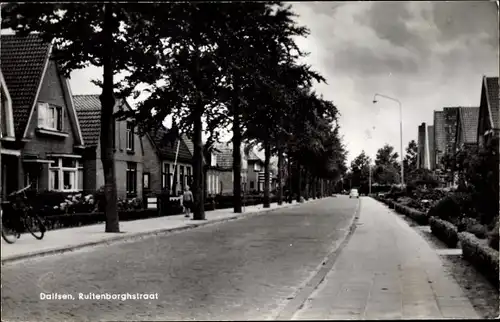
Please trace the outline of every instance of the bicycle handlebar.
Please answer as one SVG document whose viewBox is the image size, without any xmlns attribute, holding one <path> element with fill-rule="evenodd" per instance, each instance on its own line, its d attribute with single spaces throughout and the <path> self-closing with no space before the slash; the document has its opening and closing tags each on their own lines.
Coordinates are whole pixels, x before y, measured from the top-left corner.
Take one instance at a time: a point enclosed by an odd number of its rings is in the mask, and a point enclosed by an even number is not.
<svg viewBox="0 0 500 322">
<path fill-rule="evenodd" d="M 29 184 L 29 185 L 17 191 L 13 192 L 7 196 L 9 196 L 9 197 L 20 194 L 21 193 L 27 190 L 31 187 L 31 184 Z"/>
</svg>

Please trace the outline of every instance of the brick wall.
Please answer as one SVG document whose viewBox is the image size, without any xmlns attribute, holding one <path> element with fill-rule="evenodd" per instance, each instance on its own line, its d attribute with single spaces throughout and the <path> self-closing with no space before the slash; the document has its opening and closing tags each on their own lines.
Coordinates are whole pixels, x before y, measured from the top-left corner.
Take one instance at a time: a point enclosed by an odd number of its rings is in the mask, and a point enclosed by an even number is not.
<svg viewBox="0 0 500 322">
<path fill-rule="evenodd" d="M 144 172 L 150 174 L 150 183 L 149 181 L 150 188 L 151 193 L 159 193 L 162 187 L 161 166 L 161 162 L 151 141 L 149 137 L 145 136 L 143 137 L 144 157 L 143 162 L 144 168 Z"/>
<path fill-rule="evenodd" d="M 224 194 L 232 194 L 233 192 L 233 174 L 232 170 L 229 170 L 225 171 L 221 171 L 219 176 L 221 185 L 221 193 Z"/>
</svg>

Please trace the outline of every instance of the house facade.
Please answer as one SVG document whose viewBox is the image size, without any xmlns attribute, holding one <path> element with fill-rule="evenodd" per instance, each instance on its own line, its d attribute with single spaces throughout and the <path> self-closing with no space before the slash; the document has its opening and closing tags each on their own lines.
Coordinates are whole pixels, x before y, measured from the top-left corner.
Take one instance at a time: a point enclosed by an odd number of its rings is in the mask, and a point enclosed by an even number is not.
<svg viewBox="0 0 500 322">
<path fill-rule="evenodd" d="M 9 35 L 1 35 L 1 68 L 3 75 L 3 82 L 8 90 L 10 98 L 5 100 L 7 107 L 2 109 L 2 113 L 9 113 L 11 107 L 14 127 L 14 138 L 6 123 L 6 136 L 2 140 L 2 149 L 9 152 L 2 159 L 2 192 L 7 194 L 31 183 L 33 189 L 70 192 L 83 190 L 83 167 L 82 158 L 84 150 L 84 143 L 68 80 L 63 76 L 55 62 L 51 58 L 51 44 L 44 43 L 35 33 L 27 36 Z"/>
<path fill-rule="evenodd" d="M 499 101 L 499 90 L 498 77 L 488 77 L 484 76 L 482 80 L 481 95 L 479 110 L 477 133 L 477 141 L 480 148 L 484 148 L 497 145 L 495 148 L 498 154 L 498 139 L 500 135 L 500 131 L 499 116 L 500 112 Z"/>
<path fill-rule="evenodd" d="M 247 175 L 248 179 L 248 192 L 262 192 L 264 189 L 264 181 L 261 179 L 264 174 L 264 168 L 265 164 L 263 160 L 256 155 L 253 151 L 249 151 L 247 157 L 248 167 L 248 171 Z"/>
<path fill-rule="evenodd" d="M 12 104 L 12 100 L 2 73 L 0 69 L 0 109 L 1 107 L 0 116 L 0 159 L 11 156 L 18 158 L 20 157 L 20 150 L 8 149 L 9 142 L 15 141 L 15 133 L 14 128 Z M 6 173 L 7 169 L 4 170 L 1 160 L 0 165 L 2 181 L 0 185 L 0 197 L 4 196 L 3 192 L 5 191 L 4 173 Z"/>
<path fill-rule="evenodd" d="M 149 191 L 156 193 L 162 191 L 169 191 L 172 196 L 177 196 L 181 195 L 184 189 L 191 184 L 193 172 L 192 163 L 192 155 L 188 148 L 184 139 L 172 136 L 170 132 L 162 125 L 159 129 L 150 131 L 149 134 L 152 139 L 154 147 L 145 159 L 145 170 L 149 177 L 150 183 L 150 187 Z"/>
<path fill-rule="evenodd" d="M 218 170 L 218 174 L 219 178 L 218 183 L 218 187 L 215 185 L 219 190 L 221 194 L 233 194 L 234 190 L 233 189 L 234 176 L 233 169 L 233 154 L 232 142 L 225 143 L 219 144 L 215 146 Z M 241 149 L 241 178 L 242 190 L 245 194 L 249 191 L 248 180 L 247 176 L 248 164 L 247 159 L 245 155 L 243 147 Z"/>
<path fill-rule="evenodd" d="M 459 111 L 456 130 L 455 149 L 455 153 L 461 150 L 467 146 L 473 146 L 477 145 L 477 130 L 479 118 L 479 107 L 461 107 Z"/>
<path fill-rule="evenodd" d="M 148 190 L 150 181 L 147 173 L 144 169 L 144 161 L 150 151 L 154 150 L 153 144 L 148 135 L 140 136 L 136 132 L 131 120 L 115 120 L 114 142 L 114 153 L 117 188 L 117 194 L 119 198 L 133 198 L 137 197 L 142 198 L 144 189 Z M 75 95 L 74 99 L 86 145 L 83 162 L 84 166 L 84 181 L 83 188 L 86 193 L 92 193 L 104 185 L 104 173 L 101 158 L 100 131 L 101 125 L 101 103 L 98 95 Z M 114 112 L 124 109 L 131 109 L 126 101 L 122 99 L 117 99 L 114 108 Z"/>
</svg>

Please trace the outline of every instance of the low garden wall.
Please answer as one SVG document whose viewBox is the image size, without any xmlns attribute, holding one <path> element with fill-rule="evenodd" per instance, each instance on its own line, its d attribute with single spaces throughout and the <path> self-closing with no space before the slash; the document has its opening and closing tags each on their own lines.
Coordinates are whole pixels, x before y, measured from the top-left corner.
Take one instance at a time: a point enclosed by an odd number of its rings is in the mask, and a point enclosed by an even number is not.
<svg viewBox="0 0 500 322">
<path fill-rule="evenodd" d="M 47 203 L 36 211 L 43 219 L 46 225 L 47 229 L 51 230 L 84 226 L 102 223 L 106 220 L 104 210 L 100 207 L 83 201 L 81 202 L 74 202 L 72 206 L 68 208 L 64 208 Z M 127 204 L 125 208 L 123 202 L 118 203 L 120 221 L 129 221 L 176 215 L 182 214 L 183 210 L 180 200 L 170 200 L 170 198 L 163 198 L 159 194 L 158 208 L 154 209 L 145 209 L 141 201 L 135 201 Z M 226 209 L 234 207 L 234 197 L 230 195 L 219 195 L 206 198 L 204 207 L 205 211 L 210 211 L 220 209 Z M 263 196 L 259 195 L 252 195 L 243 197 L 242 202 L 243 206 L 250 206 L 262 204 L 264 200 Z M 274 203 L 278 201 L 277 196 L 272 195 L 269 202 Z M 85 198 L 79 197 L 73 200 L 82 200 Z"/>
<path fill-rule="evenodd" d="M 496 250 L 490 247 L 472 234 L 467 232 L 458 233 L 464 258 L 470 262 L 481 272 L 495 285 L 499 288 L 499 252 Z"/>
</svg>

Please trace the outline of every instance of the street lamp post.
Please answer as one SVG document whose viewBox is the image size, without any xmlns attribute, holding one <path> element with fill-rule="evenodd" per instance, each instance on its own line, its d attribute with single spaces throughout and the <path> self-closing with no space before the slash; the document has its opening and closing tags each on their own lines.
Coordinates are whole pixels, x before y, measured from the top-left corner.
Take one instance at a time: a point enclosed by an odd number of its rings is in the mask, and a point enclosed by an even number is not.
<svg viewBox="0 0 500 322">
<path fill-rule="evenodd" d="M 372 176 L 371 171 L 371 164 L 369 164 L 369 195 L 371 195 L 371 190 L 372 186 L 371 179 Z"/>
<path fill-rule="evenodd" d="M 374 96 L 373 101 L 374 105 L 378 101 L 376 100 L 377 96 L 380 97 L 388 99 L 398 103 L 399 107 L 400 125 L 400 146 L 401 156 L 400 154 L 401 162 L 401 185 L 403 188 L 404 182 L 404 174 L 403 153 L 403 137 L 402 132 L 403 134 L 402 117 L 402 105 L 400 101 L 394 98 L 384 95 L 376 93 Z"/>
</svg>

